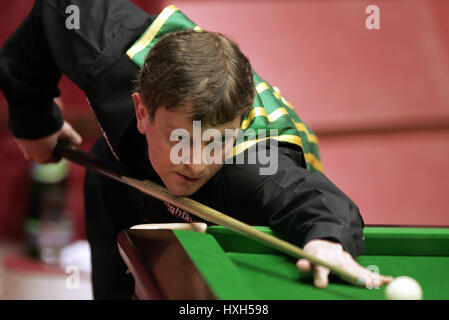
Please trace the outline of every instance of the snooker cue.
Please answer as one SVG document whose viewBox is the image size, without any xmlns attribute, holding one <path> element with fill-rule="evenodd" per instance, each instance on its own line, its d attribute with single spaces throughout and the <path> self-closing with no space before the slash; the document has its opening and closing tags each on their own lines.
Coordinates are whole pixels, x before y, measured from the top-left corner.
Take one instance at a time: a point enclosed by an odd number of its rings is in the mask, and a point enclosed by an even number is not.
<svg viewBox="0 0 449 320">
<path fill-rule="evenodd" d="M 79 149 L 74 145 L 63 142 L 59 142 L 55 148 L 54 152 L 56 156 L 62 157 L 84 167 L 89 170 L 132 187 L 147 195 L 162 201 L 165 201 L 197 216 L 209 222 L 226 227 L 238 233 L 251 238 L 297 259 L 302 258 L 308 259 L 312 264 L 324 266 L 330 270 L 330 272 L 351 283 L 358 286 L 364 286 L 366 281 L 342 269 L 305 252 L 301 248 L 286 241 L 269 234 L 262 232 L 251 226 L 238 220 L 224 214 L 187 197 L 177 196 L 173 195 L 164 187 L 148 180 L 141 180 L 126 176 L 119 167 L 114 166 L 91 154 L 83 151 Z"/>
</svg>

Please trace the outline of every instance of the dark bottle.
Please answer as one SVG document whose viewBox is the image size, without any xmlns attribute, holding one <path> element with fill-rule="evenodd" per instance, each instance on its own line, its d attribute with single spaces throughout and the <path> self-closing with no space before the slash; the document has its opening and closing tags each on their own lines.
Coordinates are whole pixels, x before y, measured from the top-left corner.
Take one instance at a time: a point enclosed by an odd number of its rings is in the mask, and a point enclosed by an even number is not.
<svg viewBox="0 0 449 320">
<path fill-rule="evenodd" d="M 57 264 L 59 261 L 59 255 L 61 250 L 72 241 L 73 234 L 72 223 L 66 209 L 68 166 L 68 162 L 65 159 L 55 164 L 32 164 L 31 171 L 32 183 L 31 187 L 29 213 L 25 223 L 25 230 L 27 237 L 27 251 L 33 257 L 49 264 Z"/>
</svg>

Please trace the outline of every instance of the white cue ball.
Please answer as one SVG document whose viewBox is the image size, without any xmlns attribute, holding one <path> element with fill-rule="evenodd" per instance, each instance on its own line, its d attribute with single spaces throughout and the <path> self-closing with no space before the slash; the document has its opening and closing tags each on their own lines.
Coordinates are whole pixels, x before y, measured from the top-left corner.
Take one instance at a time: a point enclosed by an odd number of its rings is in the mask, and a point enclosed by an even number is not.
<svg viewBox="0 0 449 320">
<path fill-rule="evenodd" d="M 395 278 L 392 282 L 387 285 L 385 292 L 386 298 L 389 300 L 422 300 L 422 289 L 418 282 L 414 279 L 410 277 L 406 276 L 402 276 Z"/>
</svg>

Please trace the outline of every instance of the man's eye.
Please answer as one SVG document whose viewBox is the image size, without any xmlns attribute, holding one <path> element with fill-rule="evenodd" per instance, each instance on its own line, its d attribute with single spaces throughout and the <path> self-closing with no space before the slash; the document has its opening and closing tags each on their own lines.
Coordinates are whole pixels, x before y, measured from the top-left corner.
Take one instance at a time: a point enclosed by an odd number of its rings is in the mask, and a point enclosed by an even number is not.
<svg viewBox="0 0 449 320">
<path fill-rule="evenodd" d="M 178 137 L 173 137 L 169 140 L 175 142 L 179 142 L 188 141 L 188 138 L 184 136 L 176 136 Z"/>
<path fill-rule="evenodd" d="M 225 142 L 225 137 L 217 137 L 209 141 L 209 143 L 224 144 Z"/>
</svg>

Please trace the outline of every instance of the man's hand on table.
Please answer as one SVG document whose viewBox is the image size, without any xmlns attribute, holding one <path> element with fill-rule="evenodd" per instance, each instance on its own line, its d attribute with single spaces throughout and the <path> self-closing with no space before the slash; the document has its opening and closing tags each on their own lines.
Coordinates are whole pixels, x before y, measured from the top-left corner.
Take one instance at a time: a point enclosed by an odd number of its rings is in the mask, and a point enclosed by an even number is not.
<svg viewBox="0 0 449 320">
<path fill-rule="evenodd" d="M 345 270 L 359 277 L 366 279 L 365 284 L 367 288 L 379 287 L 392 281 L 394 277 L 385 276 L 374 273 L 358 264 L 349 253 L 344 250 L 342 245 L 338 243 L 325 240 L 317 240 L 310 240 L 303 248 L 305 252 Z M 308 259 L 299 259 L 296 265 L 300 271 L 310 274 L 313 273 L 314 285 L 319 288 L 323 288 L 327 287 L 328 283 L 329 270 L 323 266 L 317 265 L 312 265 Z"/>
<path fill-rule="evenodd" d="M 61 140 L 68 141 L 76 145 L 80 145 L 82 143 L 82 139 L 80 135 L 73 128 L 68 122 L 64 121 L 64 123 L 60 130 L 55 133 L 43 138 L 39 139 L 26 139 L 14 138 L 19 148 L 27 160 L 32 162 L 43 163 L 48 163 L 57 162 L 61 160 L 53 156 L 53 151 L 58 141 Z"/>
</svg>

